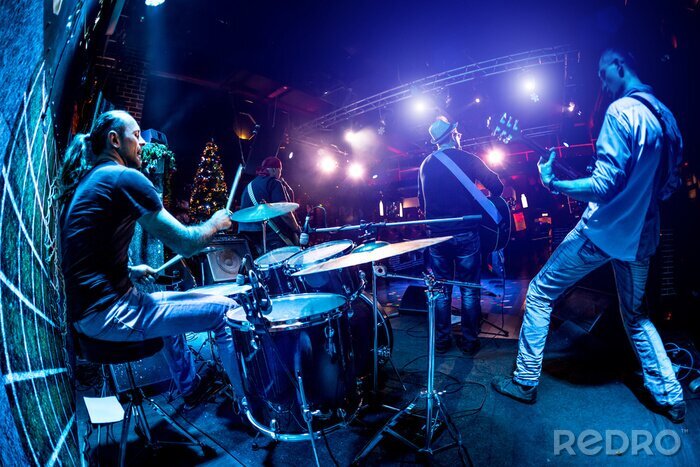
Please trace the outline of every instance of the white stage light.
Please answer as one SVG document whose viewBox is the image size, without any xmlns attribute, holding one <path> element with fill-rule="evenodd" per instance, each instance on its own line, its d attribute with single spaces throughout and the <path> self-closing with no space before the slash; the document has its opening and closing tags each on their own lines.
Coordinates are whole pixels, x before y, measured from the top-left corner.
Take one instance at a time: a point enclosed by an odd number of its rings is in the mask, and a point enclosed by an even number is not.
<svg viewBox="0 0 700 467">
<path fill-rule="evenodd" d="M 536 83 L 533 79 L 529 78 L 524 81 L 523 86 L 524 84 L 524 88 L 527 92 L 532 93 L 535 91 L 536 87 Z"/>
<path fill-rule="evenodd" d="M 148 6 L 157 6 L 162 4 L 166 1 L 164 0 L 145 0 L 145 4 Z"/>
<path fill-rule="evenodd" d="M 364 167 L 360 164 L 356 162 L 355 162 L 351 164 L 350 164 L 347 171 L 347 175 L 351 178 L 356 180 L 362 178 L 365 172 Z"/>
<path fill-rule="evenodd" d="M 326 155 L 321 158 L 318 164 L 322 172 L 327 173 L 331 173 L 335 171 L 338 166 L 337 160 L 331 156 Z"/>
<path fill-rule="evenodd" d="M 352 130 L 347 130 L 345 133 L 345 139 L 347 143 L 353 144 L 357 142 L 358 138 L 358 133 L 357 133 Z"/>
<path fill-rule="evenodd" d="M 502 150 L 497 148 L 492 148 L 487 154 L 487 161 L 489 165 L 501 165 L 503 161 L 505 155 Z"/>
<path fill-rule="evenodd" d="M 482 100 L 478 97 L 476 97 L 474 101 L 475 103 L 479 104 L 481 101 Z"/>
</svg>

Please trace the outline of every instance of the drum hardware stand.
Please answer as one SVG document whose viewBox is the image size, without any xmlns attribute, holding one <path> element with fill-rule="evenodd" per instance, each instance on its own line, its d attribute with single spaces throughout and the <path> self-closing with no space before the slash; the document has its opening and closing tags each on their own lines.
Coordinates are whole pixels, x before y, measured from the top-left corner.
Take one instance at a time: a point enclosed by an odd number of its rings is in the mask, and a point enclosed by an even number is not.
<svg viewBox="0 0 700 467">
<path fill-rule="evenodd" d="M 403 409 L 393 416 L 377 434 L 367 444 L 353 461 L 353 465 L 359 465 L 364 459 L 376 446 L 386 434 L 391 435 L 418 453 L 430 455 L 455 447 L 459 449 L 460 459 L 464 465 L 473 465 L 466 447 L 462 443 L 461 436 L 440 398 L 441 392 L 434 390 L 435 358 L 435 311 L 438 292 L 436 285 L 455 285 L 474 288 L 475 284 L 452 281 L 437 280 L 432 276 L 425 274 L 423 278 L 393 275 L 399 278 L 425 282 L 427 289 L 429 326 L 428 343 L 428 369 L 427 388 L 419 394 Z M 421 446 L 413 442 L 394 430 L 402 415 L 418 416 L 412 412 L 417 404 L 418 400 L 423 398 L 426 400 L 426 409 L 425 420 L 425 444 Z M 433 439 L 438 429 L 442 424 L 446 427 L 454 442 L 438 448 L 433 448 Z"/>
<path fill-rule="evenodd" d="M 335 233 L 343 231 L 377 229 L 383 227 L 395 227 L 413 225 L 419 225 L 434 224 L 452 222 L 477 222 L 481 221 L 482 215 L 472 215 L 468 216 L 438 219 L 428 219 L 412 221 L 406 221 L 389 223 L 385 221 L 361 223 L 356 225 L 348 225 L 339 227 L 317 228 L 308 228 L 309 233 Z M 372 298 L 374 325 L 373 368 L 373 393 L 376 393 L 378 386 L 378 337 L 377 330 L 378 320 L 377 316 L 378 310 L 377 306 L 376 281 L 376 262 L 372 261 L 372 267 L 373 275 Z M 395 276 L 398 278 L 407 278 L 404 276 Z M 416 280 L 415 277 L 410 279 Z"/>
<path fill-rule="evenodd" d="M 309 408 L 305 395 L 304 387 L 302 377 L 300 372 L 297 372 L 298 389 L 302 405 L 303 417 L 306 423 L 310 442 L 314 456 L 317 467 L 320 467 L 320 463 L 316 446 L 314 432 L 312 426 L 312 421 L 313 415 Z"/>
</svg>

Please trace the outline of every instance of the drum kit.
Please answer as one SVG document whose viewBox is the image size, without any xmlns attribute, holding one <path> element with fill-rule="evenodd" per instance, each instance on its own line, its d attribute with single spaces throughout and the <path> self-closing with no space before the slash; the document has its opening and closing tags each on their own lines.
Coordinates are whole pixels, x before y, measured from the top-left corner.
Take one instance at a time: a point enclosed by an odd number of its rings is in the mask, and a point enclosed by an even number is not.
<svg viewBox="0 0 700 467">
<path fill-rule="evenodd" d="M 351 240 L 330 241 L 304 249 L 294 246 L 285 247 L 266 252 L 249 265 L 246 277 L 250 283 L 219 284 L 196 288 L 195 291 L 232 297 L 240 306 L 228 311 L 225 320 L 234 342 L 244 393 L 239 400 L 243 414 L 255 429 L 274 440 L 293 442 L 306 441 L 311 443 L 317 466 L 319 462 L 315 442 L 328 433 L 347 426 L 359 412 L 372 377 L 371 391 L 376 394 L 379 365 L 391 360 L 393 338 L 390 323 L 378 309 L 375 267 L 378 261 L 447 241 L 453 237 L 439 237 L 398 243 L 374 242 L 356 247 Z M 355 462 L 361 461 L 385 435 L 391 434 L 418 452 L 431 454 L 449 447 L 458 446 L 462 462 L 467 463 L 469 456 L 434 386 L 435 304 L 441 282 L 426 274 L 421 278 L 401 276 L 406 279 L 424 282 L 427 287 L 429 310 L 429 353 L 427 390 L 419 394 L 405 409 L 399 410 L 362 451 Z M 412 415 L 419 398 L 426 400 L 424 445 L 415 444 L 393 430 L 402 415 Z M 292 211 L 299 206 L 294 203 L 272 203 L 258 205 L 235 212 L 230 217 L 237 222 L 262 222 L 264 227 L 268 220 Z M 455 442 L 437 449 L 432 446 L 438 427 L 444 425 Z M 360 266 L 372 264 L 372 301 L 364 295 L 366 277 Z M 480 287 L 476 284 L 456 283 L 463 286 Z"/>
</svg>

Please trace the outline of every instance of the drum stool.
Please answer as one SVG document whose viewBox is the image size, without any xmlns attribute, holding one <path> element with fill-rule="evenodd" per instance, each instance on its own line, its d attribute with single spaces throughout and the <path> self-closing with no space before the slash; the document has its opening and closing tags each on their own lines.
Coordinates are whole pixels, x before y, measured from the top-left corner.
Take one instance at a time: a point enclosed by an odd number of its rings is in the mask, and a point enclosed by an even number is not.
<svg viewBox="0 0 700 467">
<path fill-rule="evenodd" d="M 127 440 L 133 414 L 135 428 L 139 426 L 148 446 L 156 448 L 169 444 L 198 446 L 204 451 L 206 446 L 194 438 L 153 400 L 145 396 L 142 390 L 136 384 L 131 363 L 154 355 L 164 347 L 162 338 L 149 339 L 144 341 L 122 342 L 100 340 L 75 332 L 75 349 L 77 355 L 93 363 L 104 365 L 125 364 L 130 387 L 125 393 L 128 399 L 122 424 L 121 436 L 118 465 L 121 467 L 125 466 L 125 459 Z M 169 441 L 160 441 L 153 438 L 143 406 L 144 401 L 150 404 L 154 410 L 160 414 L 166 422 L 179 431 L 188 441 L 177 442 Z"/>
</svg>

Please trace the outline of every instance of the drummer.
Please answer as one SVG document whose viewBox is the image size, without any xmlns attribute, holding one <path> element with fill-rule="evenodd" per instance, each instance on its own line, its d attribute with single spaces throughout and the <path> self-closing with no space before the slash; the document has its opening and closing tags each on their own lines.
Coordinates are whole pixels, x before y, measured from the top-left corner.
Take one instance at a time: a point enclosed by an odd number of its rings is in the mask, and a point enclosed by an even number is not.
<svg viewBox="0 0 700 467">
<path fill-rule="evenodd" d="M 241 199 L 241 209 L 264 203 L 289 202 L 294 202 L 294 194 L 292 190 L 282 177 L 282 162 L 278 157 L 266 157 L 256 172 L 256 176 L 243 191 Z M 298 246 L 301 229 L 292 213 L 288 213 L 268 221 L 268 226 L 266 235 L 267 251 L 287 246 Z M 262 223 L 240 223 L 238 229 L 240 235 L 248 240 L 251 250 L 256 257 L 263 254 Z"/>
<path fill-rule="evenodd" d="M 61 171 L 61 253 L 67 303 L 67 320 L 74 332 L 103 341 L 140 341 L 162 337 L 164 343 L 163 352 L 175 384 L 184 398 L 186 409 L 208 398 L 216 375 L 211 371 L 198 375 L 193 357 L 183 333 L 209 331 L 214 333 L 222 362 L 237 395 L 242 395 L 242 385 L 236 362 L 233 339 L 226 331 L 224 318 L 227 311 L 236 306 L 236 301 L 226 297 L 200 294 L 192 291 L 141 293 L 131 283 L 151 284 L 157 275 L 156 271 L 147 265 L 129 265 L 128 250 L 137 223 L 177 253 L 187 257 L 201 250 L 217 232 L 229 229 L 232 224 L 229 211 L 219 210 L 207 221 L 197 226 L 184 226 L 165 210 L 159 195 L 150 180 L 140 172 L 142 148 L 145 144 L 138 124 L 129 113 L 122 111 L 108 111 L 99 116 L 90 134 L 77 134 L 66 152 Z"/>
</svg>

